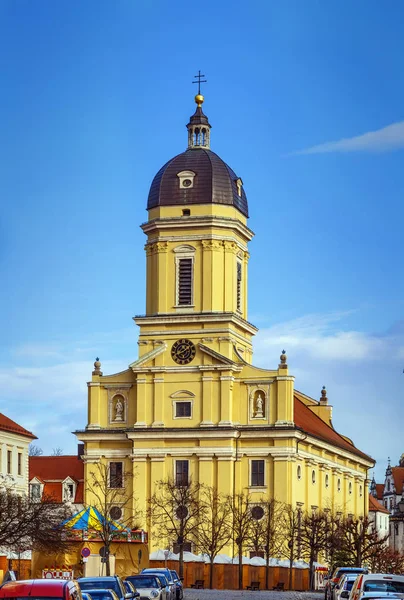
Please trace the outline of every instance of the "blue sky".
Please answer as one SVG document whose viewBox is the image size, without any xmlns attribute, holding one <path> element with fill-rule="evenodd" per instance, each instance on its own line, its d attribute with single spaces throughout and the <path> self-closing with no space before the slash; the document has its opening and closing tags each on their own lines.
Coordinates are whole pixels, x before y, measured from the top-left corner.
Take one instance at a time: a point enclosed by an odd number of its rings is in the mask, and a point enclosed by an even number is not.
<svg viewBox="0 0 404 600">
<path fill-rule="evenodd" d="M 0 217 L 0 268 L 2 287 L 0 302 L 0 410 L 35 432 L 45 453 L 60 445 L 66 453 L 75 451 L 75 438 L 69 432 L 86 424 L 86 387 L 96 355 L 101 357 L 104 373 L 121 370 L 137 357 L 137 331 L 131 317 L 144 312 L 144 237 L 138 225 L 146 219 L 147 190 L 155 173 L 165 161 L 186 148 L 186 122 L 194 109 L 192 77 L 200 68 L 207 78 L 204 108 L 212 124 L 212 148 L 243 178 L 251 213 L 249 224 L 257 235 L 251 243 L 249 317 L 261 330 L 256 340 L 255 363 L 270 368 L 276 366 L 281 349 L 286 348 L 297 388 L 317 398 L 323 384 L 334 407 L 334 425 L 379 461 L 376 472 L 380 478 L 389 455 L 394 465 L 402 452 L 403 391 L 404 387 L 403 242 L 404 75 L 402 70 L 404 5 L 397 1 L 382 5 L 376 1 L 271 1 L 190 3 L 182 1 L 106 0 L 2 0 L 0 7 L 1 138 L 0 175 L 3 202 Z"/>
</svg>

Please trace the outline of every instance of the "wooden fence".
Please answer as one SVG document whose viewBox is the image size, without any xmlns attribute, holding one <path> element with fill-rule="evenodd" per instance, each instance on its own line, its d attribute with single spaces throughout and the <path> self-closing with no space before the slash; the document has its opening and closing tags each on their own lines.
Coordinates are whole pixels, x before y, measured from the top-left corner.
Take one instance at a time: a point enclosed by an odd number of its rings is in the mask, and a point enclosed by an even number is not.
<svg viewBox="0 0 404 600">
<path fill-rule="evenodd" d="M 214 564 L 213 585 L 213 589 L 238 589 L 238 564 Z M 203 580 L 205 589 L 209 587 L 209 581 L 210 565 L 200 562 L 184 562 L 184 587 L 188 588 L 198 580 Z M 243 565 L 243 590 L 254 581 L 259 581 L 261 590 L 266 589 L 266 566 L 261 566 Z M 271 589 L 279 583 L 284 583 L 284 590 L 289 589 L 289 569 L 284 567 L 269 567 L 269 589 Z M 309 589 L 309 573 L 308 569 L 293 569 L 292 589 L 304 591 Z M 179 561 L 167 560 L 167 567 L 178 572 L 179 568 Z M 150 560 L 150 567 L 165 567 L 165 561 Z"/>
</svg>

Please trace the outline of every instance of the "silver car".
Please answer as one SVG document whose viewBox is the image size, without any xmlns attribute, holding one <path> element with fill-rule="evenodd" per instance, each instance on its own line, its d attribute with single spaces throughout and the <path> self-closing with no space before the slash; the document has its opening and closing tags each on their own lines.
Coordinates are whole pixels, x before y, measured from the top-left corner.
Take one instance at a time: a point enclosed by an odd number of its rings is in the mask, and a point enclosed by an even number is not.
<svg viewBox="0 0 404 600">
<path fill-rule="evenodd" d="M 139 574 L 137 575 L 133 575 L 126 577 L 125 581 L 127 581 L 134 585 L 137 591 L 140 595 L 140 600 L 169 600 L 169 596 L 170 592 L 168 586 L 165 585 L 166 579 L 163 583 L 158 575 L 148 574 Z"/>
</svg>

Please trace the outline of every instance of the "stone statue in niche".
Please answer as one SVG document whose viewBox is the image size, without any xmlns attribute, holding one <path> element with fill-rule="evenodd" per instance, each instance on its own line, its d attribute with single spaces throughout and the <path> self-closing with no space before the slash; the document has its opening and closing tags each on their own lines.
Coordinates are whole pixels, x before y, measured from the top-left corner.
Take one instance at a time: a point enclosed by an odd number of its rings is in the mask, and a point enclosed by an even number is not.
<svg viewBox="0 0 404 600">
<path fill-rule="evenodd" d="M 124 414 L 123 416 L 124 410 L 124 406 L 121 397 L 118 396 L 115 405 L 115 416 L 114 421 L 123 421 L 124 419 Z"/>
<path fill-rule="evenodd" d="M 254 417 L 259 418 L 263 418 L 264 416 L 264 399 L 263 394 L 262 392 L 258 392 L 255 402 L 255 408 Z"/>
</svg>

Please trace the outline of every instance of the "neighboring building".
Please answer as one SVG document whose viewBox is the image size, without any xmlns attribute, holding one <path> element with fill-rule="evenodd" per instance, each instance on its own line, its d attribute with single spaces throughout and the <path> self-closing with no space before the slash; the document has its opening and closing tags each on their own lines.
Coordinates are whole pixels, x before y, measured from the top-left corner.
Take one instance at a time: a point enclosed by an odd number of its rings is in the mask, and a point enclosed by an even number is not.
<svg viewBox="0 0 404 600">
<path fill-rule="evenodd" d="M 390 463 L 390 459 L 388 459 L 388 465 L 386 469 L 384 484 L 377 484 L 373 477 L 370 488 L 370 493 L 381 502 L 390 514 L 389 544 L 392 549 L 397 550 L 404 553 L 404 458 L 404 454 L 402 454 L 398 465 L 392 467 Z"/>
<path fill-rule="evenodd" d="M 143 511 L 158 480 L 171 477 L 180 485 L 190 479 L 217 486 L 221 493 L 230 494 L 248 490 L 257 503 L 266 496 L 309 510 L 313 507 L 326 508 L 357 516 L 368 513 L 367 471 L 374 465 L 374 460 L 354 446 L 352 441 L 334 430 L 325 387 L 318 401 L 297 391 L 283 350 L 278 365 L 269 370 L 252 366 L 252 339 L 258 329 L 248 321 L 248 245 L 254 234 L 247 225 L 248 205 L 243 182 L 222 159 L 210 150 L 210 124 L 202 109 L 203 96 L 196 95 L 197 108 L 188 125 L 188 149 L 166 163 L 153 179 L 148 200 L 148 221 L 141 226 L 146 236 L 146 315 L 134 317 L 139 328 L 139 358 L 120 373 L 103 376 L 100 360 L 95 361 L 92 380 L 88 385 L 88 424 L 76 437 L 85 444 L 84 458 L 86 479 L 98 460 L 109 462 L 112 486 L 125 487 L 123 472 L 134 469 L 135 492 Z M 151 549 L 158 548 L 162 541 L 157 538 L 151 540 Z M 144 529 L 151 531 L 148 523 L 143 523 Z"/>
<path fill-rule="evenodd" d="M 78 456 L 31 456 L 29 459 L 29 483 L 30 497 L 34 500 L 40 501 L 46 498 L 52 497 L 56 502 L 71 504 L 72 513 L 80 511 L 83 507 L 84 483 L 84 465 L 82 459 Z"/>
<path fill-rule="evenodd" d="M 28 493 L 28 452 L 29 444 L 35 439 L 37 439 L 35 435 L 0 412 L 0 488 L 7 488 L 11 487 L 19 493 Z"/>
<path fill-rule="evenodd" d="M 378 534 L 379 538 L 383 538 L 389 535 L 389 520 L 390 514 L 388 510 L 371 494 L 369 494 L 369 511 L 368 515 L 370 523 L 373 525 L 374 529 Z M 388 540 L 386 543 L 389 544 Z"/>
</svg>

